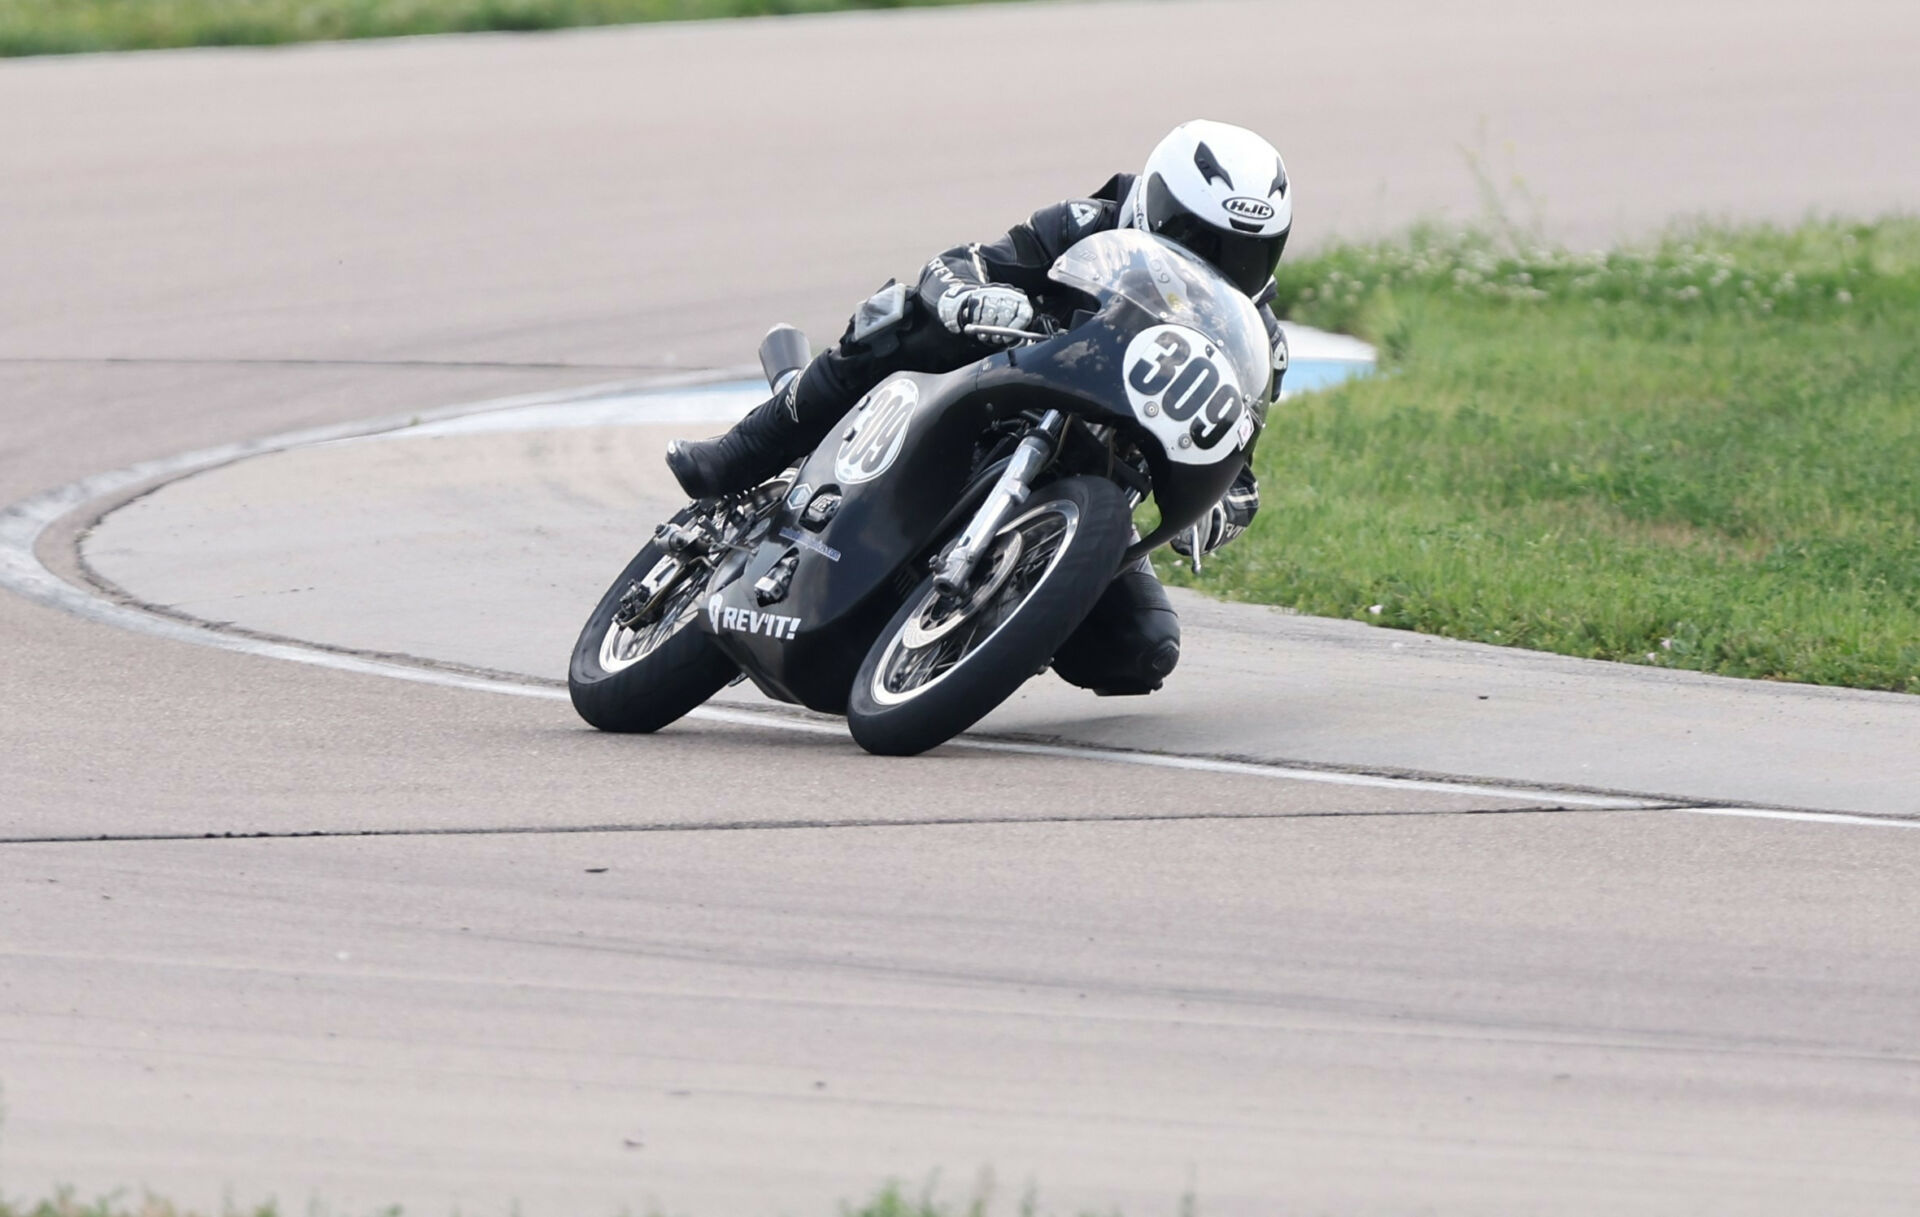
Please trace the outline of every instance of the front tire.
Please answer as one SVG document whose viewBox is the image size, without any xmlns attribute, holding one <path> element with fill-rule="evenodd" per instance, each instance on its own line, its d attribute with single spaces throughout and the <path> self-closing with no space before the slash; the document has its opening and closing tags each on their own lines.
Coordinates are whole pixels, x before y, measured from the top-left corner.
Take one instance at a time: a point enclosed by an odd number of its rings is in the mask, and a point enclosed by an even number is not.
<svg viewBox="0 0 1920 1217">
<path fill-rule="evenodd" d="M 707 579 L 702 571 L 692 574 L 665 596 L 659 613 L 630 629 L 615 623 L 627 592 L 653 569 L 665 553 L 658 543 L 649 543 L 636 555 L 602 597 L 580 633 L 570 660 L 568 687 L 573 706 L 585 721 L 604 732 L 648 733 L 672 723 L 713 696 L 739 672 L 737 667 L 696 624 Z"/>
<path fill-rule="evenodd" d="M 1130 539 L 1130 515 L 1124 492 L 1106 479 L 1075 476 L 1039 490 L 1004 524 L 976 569 L 972 587 L 965 597 L 940 596 L 929 577 L 917 587 L 868 652 L 849 697 L 848 720 L 854 739 L 870 753 L 912 756 L 944 742 L 981 719 L 1042 669 L 1097 602 L 1119 566 Z"/>
</svg>

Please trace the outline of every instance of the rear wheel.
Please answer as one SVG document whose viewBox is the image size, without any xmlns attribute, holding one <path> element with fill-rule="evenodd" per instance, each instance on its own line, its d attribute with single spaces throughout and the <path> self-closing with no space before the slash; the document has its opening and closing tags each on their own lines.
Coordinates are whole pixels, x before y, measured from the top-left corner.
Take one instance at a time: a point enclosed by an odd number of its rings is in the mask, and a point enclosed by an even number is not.
<svg viewBox="0 0 1920 1217">
<path fill-rule="evenodd" d="M 680 718 L 712 696 L 737 674 L 739 668 L 696 626 L 709 571 L 698 562 L 681 565 L 656 541 L 643 548 L 604 594 L 581 631 L 571 657 L 568 685 L 573 706 L 584 720 L 599 729 L 614 732 L 652 732 Z M 691 511 L 676 516 L 674 523 L 685 523 Z"/>
<path fill-rule="evenodd" d="M 1040 670 L 1093 607 L 1117 569 L 1130 539 L 1130 516 L 1123 491 L 1104 479 L 1076 476 L 1040 490 L 1004 524 L 981 559 L 964 594 L 942 594 L 928 577 L 910 596 L 869 651 L 850 693 L 848 716 L 853 737 L 870 753 L 908 756 L 938 745 L 982 718 Z"/>
</svg>

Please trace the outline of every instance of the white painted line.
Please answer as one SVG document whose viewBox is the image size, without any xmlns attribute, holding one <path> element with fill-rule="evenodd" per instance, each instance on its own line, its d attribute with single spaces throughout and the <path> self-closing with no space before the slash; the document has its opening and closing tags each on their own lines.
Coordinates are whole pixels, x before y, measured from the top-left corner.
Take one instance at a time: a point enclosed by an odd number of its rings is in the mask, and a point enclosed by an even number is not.
<svg viewBox="0 0 1920 1217">
<path fill-rule="evenodd" d="M 585 409 L 605 399 L 625 400 L 644 387 L 663 391 L 737 381 L 744 368 L 655 376 L 641 382 L 623 382 L 467 403 L 403 415 L 304 429 L 258 440 L 217 446 L 106 472 L 36 494 L 0 509 L 0 585 L 39 603 L 91 620 L 175 641 L 388 678 L 526 696 L 565 696 L 550 689 L 520 686 L 337 653 L 318 648 L 272 642 L 226 634 L 125 606 L 63 580 L 39 561 L 35 551 L 39 538 L 55 521 L 89 503 L 156 479 L 175 478 L 247 458 L 296 448 L 392 432 L 444 420 L 570 405 Z"/>
<path fill-rule="evenodd" d="M 1812 823 L 1905 828 L 1920 828 L 1920 820 L 1903 820 L 1836 813 L 1790 811 L 1755 808 L 1727 807 L 1680 807 L 1672 809 L 1694 814 L 1719 816 L 1794 821 Z"/>
<path fill-rule="evenodd" d="M 1200 757 L 1104 749 L 1090 746 L 1029 744 L 1011 741 L 978 741 L 961 738 L 956 744 L 1013 753 L 1255 777 L 1280 778 L 1296 782 L 1525 800 L 1546 805 L 1597 810 L 1644 810 L 1671 806 L 1667 801 L 1599 795 L 1534 787 L 1517 787 L 1427 779 L 1405 778 Z"/>
<path fill-rule="evenodd" d="M 691 386 L 670 391 L 654 386 L 621 393 L 596 392 L 589 401 L 574 397 L 538 400 L 515 405 L 497 405 L 484 411 L 382 430 L 341 441 L 393 440 L 608 426 L 629 426 L 661 423 L 719 425 L 735 422 L 768 395 L 763 379 L 745 380 Z M 1285 323 L 1294 363 L 1282 395 L 1286 398 L 1336 384 L 1375 367 L 1375 351 L 1369 344 L 1348 336 Z"/>
<path fill-rule="evenodd" d="M 1003 753 L 1118 764 L 1346 786 L 1515 799 L 1596 810 L 1628 810 L 1671 807 L 1667 801 L 1531 788 L 1406 778 L 1181 755 L 1118 750 L 1086 745 L 1041 744 L 960 736 L 946 745 Z M 846 735 L 845 728 L 835 724 L 783 719 L 767 714 L 703 706 L 688 716 L 740 725 L 791 727 L 825 734 Z"/>
<path fill-rule="evenodd" d="M 543 402 L 374 433 L 343 442 L 383 441 L 540 430 L 566 430 L 590 427 L 659 424 L 722 425 L 736 421 L 769 395 L 763 380 L 748 380 L 676 391 L 643 390 L 582 401 Z"/>
<path fill-rule="evenodd" d="M 446 688 L 559 701 L 568 700 L 566 691 L 549 685 L 493 679 L 211 630 L 107 600 L 91 590 L 70 584 L 40 563 L 33 550 L 38 537 L 54 520 L 99 495 L 79 491 L 76 484 L 20 502 L 0 513 L 0 585 L 88 620 L 170 640 L 256 656 Z M 1623 810 L 1666 805 L 1658 802 L 1527 788 L 1400 778 L 1256 764 L 1209 758 L 1131 752 L 1084 746 L 1036 744 L 961 737 L 951 746 L 996 752 L 1357 787 L 1494 797 L 1573 807 Z M 697 720 L 846 738 L 844 726 L 783 715 L 701 707 L 688 716 Z M 160 471 L 150 466 L 138 477 L 103 476 L 83 483 L 105 493 L 145 480 Z M 182 458 L 182 470 L 197 468 L 203 462 Z"/>
<path fill-rule="evenodd" d="M 347 672 L 460 690 L 560 701 L 569 699 L 564 690 L 548 685 L 483 677 L 359 656 L 291 642 L 271 641 L 221 632 L 116 603 L 61 578 L 40 562 L 35 551 L 39 538 L 55 521 L 90 502 L 154 479 L 187 474 L 247 457 L 308 445 L 375 435 L 441 420 L 495 412 L 549 411 L 561 404 L 631 398 L 635 386 L 619 385 L 499 400 L 374 421 L 304 430 L 256 442 L 226 445 L 104 473 L 37 494 L 0 510 L 0 586 L 81 618 L 164 639 Z M 1596 810 L 1678 810 L 1704 814 L 1838 824 L 1919 827 L 1920 823 L 1827 813 L 1740 808 L 1675 807 L 1669 800 L 1598 795 L 1580 791 L 1386 776 L 1084 746 L 1029 743 L 962 737 L 947 746 L 992 752 L 1364 788 L 1454 794 Z M 699 720 L 845 738 L 844 726 L 784 715 L 703 706 L 688 716 Z M 653 382 L 662 388 L 712 382 L 713 376 L 668 378 Z"/>
</svg>

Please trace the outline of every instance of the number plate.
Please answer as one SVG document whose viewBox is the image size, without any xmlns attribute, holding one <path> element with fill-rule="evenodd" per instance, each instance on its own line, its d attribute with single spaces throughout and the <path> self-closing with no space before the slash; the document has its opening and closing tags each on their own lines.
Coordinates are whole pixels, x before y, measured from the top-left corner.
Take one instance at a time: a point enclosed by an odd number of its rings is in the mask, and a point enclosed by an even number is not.
<svg viewBox="0 0 1920 1217">
<path fill-rule="evenodd" d="M 855 413 L 852 435 L 842 443 L 835 461 L 835 477 L 841 485 L 850 485 L 868 482 L 884 474 L 898 456 L 903 446 L 911 418 L 918 403 L 918 387 L 912 380 L 900 378 L 885 383 L 873 390 Z"/>
<path fill-rule="evenodd" d="M 1161 444 L 1171 461 L 1199 465 L 1215 464 L 1237 453 L 1251 434 L 1251 418 L 1230 361 L 1203 334 L 1183 326 L 1164 324 L 1146 329 L 1130 342 L 1123 364 L 1124 386 L 1137 419 Z"/>
</svg>

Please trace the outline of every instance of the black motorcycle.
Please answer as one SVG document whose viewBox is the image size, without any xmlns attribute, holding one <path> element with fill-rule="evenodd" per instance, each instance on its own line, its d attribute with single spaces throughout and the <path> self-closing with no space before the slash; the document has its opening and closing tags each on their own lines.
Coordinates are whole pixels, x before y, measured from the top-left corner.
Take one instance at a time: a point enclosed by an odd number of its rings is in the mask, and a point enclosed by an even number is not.
<svg viewBox="0 0 1920 1217">
<path fill-rule="evenodd" d="M 1082 306 L 1058 332 L 973 329 L 1018 344 L 947 374 L 900 373 L 874 388 L 827 439 L 794 469 L 744 494 L 694 502 L 666 522 L 617 578 L 585 624 L 572 655 L 568 687 L 579 715 L 603 731 L 650 732 L 675 721 L 744 673 L 769 697 L 848 717 L 852 735 L 869 752 L 908 756 L 936 746 L 978 721 L 1049 664 L 1123 565 L 1193 527 L 1228 489 L 1263 421 L 1270 373 L 1267 333 L 1252 302 L 1210 267 L 1171 242 L 1128 229 L 1088 237 L 1056 262 L 1049 277 Z M 774 384 L 806 362 L 804 338 L 781 326 L 762 344 L 762 363 Z M 1160 524 L 1137 540 L 1132 512 L 1151 494 Z"/>
</svg>

